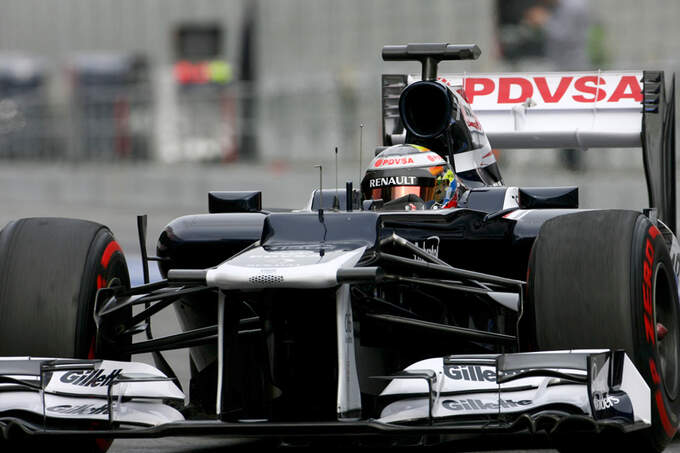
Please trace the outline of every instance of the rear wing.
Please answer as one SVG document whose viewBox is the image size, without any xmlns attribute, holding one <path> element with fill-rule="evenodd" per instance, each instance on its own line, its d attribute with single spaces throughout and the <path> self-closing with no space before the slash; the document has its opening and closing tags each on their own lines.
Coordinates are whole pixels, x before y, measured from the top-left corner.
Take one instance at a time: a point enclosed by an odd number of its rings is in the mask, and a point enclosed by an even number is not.
<svg viewBox="0 0 680 453">
<path fill-rule="evenodd" d="M 674 74 L 668 91 L 662 71 L 595 71 L 590 72 L 464 74 L 441 74 L 437 79 L 463 94 L 476 114 L 493 148 L 619 148 L 642 147 L 650 207 L 656 208 L 660 219 L 676 232 L 675 143 L 675 87 Z M 399 95 L 404 88 L 422 77 L 418 74 L 382 75 L 383 146 L 404 142 L 405 131 L 399 116 Z"/>
</svg>

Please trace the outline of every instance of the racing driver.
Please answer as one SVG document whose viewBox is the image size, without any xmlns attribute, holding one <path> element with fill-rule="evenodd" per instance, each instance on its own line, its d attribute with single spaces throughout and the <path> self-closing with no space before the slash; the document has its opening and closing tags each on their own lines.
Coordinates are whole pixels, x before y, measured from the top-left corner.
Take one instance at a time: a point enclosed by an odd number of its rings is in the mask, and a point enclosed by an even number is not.
<svg viewBox="0 0 680 453">
<path fill-rule="evenodd" d="M 389 147 L 378 154 L 371 162 L 361 183 L 362 196 L 364 200 L 382 200 L 383 205 L 375 208 L 386 210 L 402 210 L 437 209 L 456 207 L 459 196 L 465 188 L 457 183 L 455 175 L 449 163 L 439 155 L 425 147 L 409 144 L 403 144 Z"/>
</svg>

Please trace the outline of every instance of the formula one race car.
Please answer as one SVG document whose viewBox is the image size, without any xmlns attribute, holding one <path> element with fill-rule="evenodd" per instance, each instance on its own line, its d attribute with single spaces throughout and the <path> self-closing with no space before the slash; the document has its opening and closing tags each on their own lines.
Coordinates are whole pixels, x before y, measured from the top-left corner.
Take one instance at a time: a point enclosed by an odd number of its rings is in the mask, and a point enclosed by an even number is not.
<svg viewBox="0 0 680 453">
<path fill-rule="evenodd" d="M 211 192 L 208 213 L 177 218 L 161 232 L 155 257 L 147 256 L 145 217 L 138 220 L 147 283 L 131 289 L 124 255 L 106 226 L 76 219 L 32 218 L 13 221 L 0 232 L 0 357 L 0 426 L 4 439 L 79 440 L 90 447 L 106 449 L 108 438 L 212 434 L 266 439 L 295 444 L 333 437 L 335 445 L 427 445 L 469 439 L 541 438 L 564 450 L 584 441 L 622 441 L 643 451 L 661 451 L 674 436 L 680 417 L 679 245 L 676 238 L 674 88 L 667 92 L 662 72 L 615 72 L 538 74 L 436 75 L 439 61 L 477 58 L 480 50 L 475 45 L 413 44 L 383 48 L 383 59 L 422 61 L 422 75 L 383 75 L 383 142 L 359 189 L 314 190 L 306 209 L 289 212 L 263 211 L 260 192 Z M 651 208 L 641 212 L 622 210 L 579 210 L 577 187 L 505 187 L 491 148 L 600 147 L 642 147 Z M 188 347 L 192 374 L 188 406 L 161 351 Z M 151 317 L 173 304 L 183 331 L 161 338 L 151 336 Z M 156 367 L 128 361 L 132 354 L 152 352 Z M 148 284 L 148 261 L 157 261 L 163 280 Z"/>
</svg>

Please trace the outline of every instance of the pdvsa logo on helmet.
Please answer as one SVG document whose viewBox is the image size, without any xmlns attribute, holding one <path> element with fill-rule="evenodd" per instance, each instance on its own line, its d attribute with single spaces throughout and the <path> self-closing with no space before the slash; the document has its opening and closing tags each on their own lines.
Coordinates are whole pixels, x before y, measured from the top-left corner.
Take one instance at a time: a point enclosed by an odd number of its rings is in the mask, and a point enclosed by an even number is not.
<svg viewBox="0 0 680 453">
<path fill-rule="evenodd" d="M 412 185 L 417 185 L 417 176 L 397 176 L 395 177 L 383 177 L 371 179 L 369 181 L 369 188 L 374 188 L 387 186 Z"/>
<path fill-rule="evenodd" d="M 412 157 L 401 157 L 399 158 L 385 158 L 377 159 L 374 165 L 375 169 L 376 168 L 387 166 L 414 164 L 415 162 Z"/>
</svg>

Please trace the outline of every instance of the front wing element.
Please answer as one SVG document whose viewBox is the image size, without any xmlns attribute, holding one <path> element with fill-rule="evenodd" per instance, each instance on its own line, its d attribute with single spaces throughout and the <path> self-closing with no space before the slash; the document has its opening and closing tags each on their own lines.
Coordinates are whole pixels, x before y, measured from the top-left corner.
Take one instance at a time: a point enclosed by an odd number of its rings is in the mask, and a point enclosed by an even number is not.
<svg viewBox="0 0 680 453">
<path fill-rule="evenodd" d="M 0 358 L 0 417 L 9 414 L 30 420 L 39 420 L 42 427 L 78 425 L 83 423 L 100 422 L 108 423 L 110 427 L 123 425 L 144 426 L 153 426 L 185 420 L 178 411 L 162 402 L 169 400 L 184 401 L 184 395 L 170 379 L 153 367 L 143 363 L 94 360 L 40 359 L 24 357 L 24 358 Z"/>
<path fill-rule="evenodd" d="M 454 356 L 424 360 L 393 376 L 385 377 L 391 380 L 380 397 L 391 400 L 384 408 L 380 419 L 364 419 L 352 421 L 278 422 L 249 420 L 241 422 L 225 422 L 217 420 L 184 421 L 173 409 L 156 402 L 137 400 L 122 403 L 116 415 L 121 422 L 125 413 L 144 412 L 139 406 L 155 404 L 154 416 L 158 419 L 132 423 L 100 424 L 102 428 L 68 427 L 40 423 L 40 419 L 17 416 L 17 412 L 0 415 L 0 432 L 6 439 L 18 436 L 68 436 L 132 438 L 169 436 L 218 435 L 240 438 L 310 438 L 331 436 L 393 440 L 400 439 L 411 440 L 434 435 L 443 440 L 455 440 L 457 435 L 523 433 L 565 434 L 570 432 L 589 433 L 623 433 L 649 427 L 651 423 L 650 390 L 628 357 L 621 351 L 597 350 L 579 350 L 496 355 Z M 92 396 L 62 396 L 49 394 L 46 402 L 66 397 L 79 400 L 61 405 L 61 415 L 80 416 L 90 408 L 102 407 L 102 399 Z M 12 397 L 6 401 L 25 399 L 23 407 L 33 404 L 37 408 L 33 413 L 40 413 L 39 393 L 23 389 L 7 393 Z M 109 370 L 108 365 L 119 366 L 117 362 L 102 362 L 99 369 Z M 66 374 L 62 372 L 56 377 L 60 382 Z M 166 397 L 180 396 L 172 390 Z M 54 416 L 45 411 L 47 418 Z M 16 375 L 8 379 L 19 380 Z"/>
<path fill-rule="evenodd" d="M 451 422 L 461 419 L 511 420 L 520 415 L 582 415 L 598 421 L 606 420 L 624 425 L 651 425 L 650 389 L 624 351 L 594 350 L 566 351 L 468 356 L 463 355 L 423 360 L 412 365 L 400 374 L 383 378 L 392 379 L 380 396 L 389 401 L 382 411 L 380 421 L 388 423 L 410 423 L 426 421 L 430 423 Z M 421 379 L 413 379 L 413 375 L 421 373 Z"/>
</svg>

